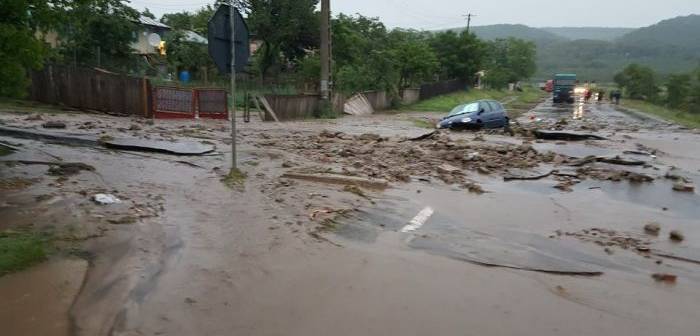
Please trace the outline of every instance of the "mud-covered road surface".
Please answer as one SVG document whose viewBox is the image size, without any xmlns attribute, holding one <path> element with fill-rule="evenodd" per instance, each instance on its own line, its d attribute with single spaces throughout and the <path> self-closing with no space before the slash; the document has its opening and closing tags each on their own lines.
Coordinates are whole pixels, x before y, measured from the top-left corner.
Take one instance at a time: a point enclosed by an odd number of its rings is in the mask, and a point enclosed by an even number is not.
<svg viewBox="0 0 700 336">
<path fill-rule="evenodd" d="M 123 137 L 174 142 L 192 141 L 217 148 L 213 154 L 184 156 L 49 143 L 0 135 L 0 142 L 19 149 L 1 160 L 0 230 L 29 226 L 53 232 L 60 239 L 59 248 L 75 250 L 91 264 L 86 275 L 67 281 L 67 288 L 81 288 L 61 322 L 56 322 L 56 310 L 33 317 L 39 326 L 48 319 L 60 327 L 38 329 L 27 323 L 15 327 L 18 334 L 70 335 L 697 335 L 700 303 L 700 199 L 696 191 L 676 191 L 700 181 L 700 133 L 630 111 L 623 111 L 604 103 L 582 103 L 555 107 L 548 101 L 520 117 L 512 135 L 502 131 L 467 133 L 440 132 L 419 140 L 410 140 L 432 130 L 416 127 L 414 120 L 435 120 L 439 114 L 409 113 L 319 121 L 240 124 L 240 167 L 247 177 L 238 183 L 223 183 L 228 172 L 228 124 L 220 121 L 156 121 L 66 113 L 35 115 L 0 113 L 2 126 L 37 129 L 49 119 L 67 123 L 67 132 L 96 137 Z M 388 188 L 287 178 L 283 174 L 328 175 L 388 184 Z M 533 129 L 598 135 L 605 140 L 564 141 L 536 139 Z M 94 170 L 65 175 L 46 165 L 26 165 L 24 161 L 57 161 L 89 164 Z M 25 282 L 0 280 L 0 292 L 29 291 Z M 64 307 L 66 299 L 46 294 L 30 304 Z M 90 200 L 97 193 L 114 194 L 122 203 L 101 206 Z M 11 324 L 28 310 L 0 310 L 0 323 Z M 12 276 L 49 275 L 46 267 Z M 51 258 L 55 264 L 68 257 L 62 251 Z M 679 242 L 668 238 L 674 230 L 685 238 Z M 647 233 L 650 223 L 661 228 L 657 234 Z"/>
</svg>

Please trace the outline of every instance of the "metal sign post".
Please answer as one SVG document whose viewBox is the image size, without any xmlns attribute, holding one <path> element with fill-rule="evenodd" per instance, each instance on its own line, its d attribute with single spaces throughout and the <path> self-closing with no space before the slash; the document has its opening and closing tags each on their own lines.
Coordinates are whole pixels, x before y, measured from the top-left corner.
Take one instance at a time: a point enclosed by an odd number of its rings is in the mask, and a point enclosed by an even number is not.
<svg viewBox="0 0 700 336">
<path fill-rule="evenodd" d="M 232 103 L 230 120 L 231 118 L 232 157 L 232 169 L 237 169 L 236 134 L 236 71 L 235 62 L 236 58 L 235 47 L 235 17 L 234 0 L 229 0 L 231 35 L 231 42 L 230 46 L 231 58 L 230 66 L 231 72 L 231 99 Z"/>
</svg>

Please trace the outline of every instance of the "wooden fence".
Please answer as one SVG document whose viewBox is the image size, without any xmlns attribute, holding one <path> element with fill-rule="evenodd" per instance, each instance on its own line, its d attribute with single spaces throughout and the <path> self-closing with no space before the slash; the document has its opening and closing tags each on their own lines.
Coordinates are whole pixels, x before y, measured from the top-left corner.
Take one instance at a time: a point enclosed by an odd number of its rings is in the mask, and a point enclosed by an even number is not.
<svg viewBox="0 0 700 336">
<path fill-rule="evenodd" d="M 434 97 L 451 93 L 462 90 L 468 90 L 468 82 L 463 80 L 448 80 L 450 81 L 436 82 L 438 83 L 425 84 L 420 87 L 420 91 L 419 100 L 424 100 L 429 99 Z"/>
<path fill-rule="evenodd" d="M 127 115 L 150 117 L 150 105 L 149 100 L 150 84 L 147 79 L 139 78 L 91 69 L 48 65 L 43 70 L 31 72 L 32 82 L 29 95 L 32 100 L 55 105 L 62 105 L 83 110 L 90 110 Z"/>
</svg>

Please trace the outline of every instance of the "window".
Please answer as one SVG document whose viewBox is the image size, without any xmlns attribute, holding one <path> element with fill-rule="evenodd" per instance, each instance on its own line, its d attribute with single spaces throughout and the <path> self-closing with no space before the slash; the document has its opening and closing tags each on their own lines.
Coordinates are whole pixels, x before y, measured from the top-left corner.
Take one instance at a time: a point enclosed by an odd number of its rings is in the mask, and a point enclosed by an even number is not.
<svg viewBox="0 0 700 336">
<path fill-rule="evenodd" d="M 460 105 L 456 107 L 450 112 L 449 116 L 453 116 L 458 115 L 472 113 L 477 112 L 479 109 L 479 103 L 470 103 L 472 104 L 468 104 Z"/>
</svg>

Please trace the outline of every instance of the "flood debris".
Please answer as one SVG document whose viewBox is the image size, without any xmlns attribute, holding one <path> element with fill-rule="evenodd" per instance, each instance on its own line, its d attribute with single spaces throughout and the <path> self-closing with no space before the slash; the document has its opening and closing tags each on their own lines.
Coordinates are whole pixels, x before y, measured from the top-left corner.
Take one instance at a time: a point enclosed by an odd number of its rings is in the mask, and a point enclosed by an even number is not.
<svg viewBox="0 0 700 336">
<path fill-rule="evenodd" d="M 661 230 L 661 226 L 659 223 L 653 222 L 644 226 L 644 231 L 648 234 L 656 236 L 658 236 Z"/>
<path fill-rule="evenodd" d="M 581 241 L 595 244 L 603 248 L 607 254 L 611 254 L 607 249 L 618 248 L 635 252 L 644 256 L 648 255 L 651 251 L 652 241 L 647 237 L 627 232 L 622 232 L 614 230 L 601 228 L 593 228 L 572 232 L 567 232 L 563 234 L 563 236 L 577 239 Z"/>
<path fill-rule="evenodd" d="M 657 273 L 652 275 L 652 278 L 657 282 L 669 284 L 676 284 L 678 277 L 675 275 L 663 273 Z"/>
<path fill-rule="evenodd" d="M 55 176 L 71 176 L 76 175 L 84 171 L 88 171 L 92 172 L 96 171 L 95 167 L 84 163 L 76 162 L 52 162 L 42 161 L 20 160 L 15 160 L 11 161 L 0 161 L 9 164 L 36 165 L 44 165 L 49 166 L 48 174 Z"/>
<path fill-rule="evenodd" d="M 559 171 L 554 170 L 550 171 L 550 172 L 542 174 L 528 176 L 520 175 L 514 175 L 510 174 L 503 177 L 504 181 L 525 180 L 538 180 L 546 178 Z"/>
<path fill-rule="evenodd" d="M 584 158 L 578 159 L 568 165 L 574 167 L 578 167 L 598 162 L 616 165 L 635 166 L 643 166 L 647 164 L 647 163 L 643 161 L 633 160 L 628 160 L 624 159 L 619 156 L 613 157 L 607 157 L 589 156 Z"/>
<path fill-rule="evenodd" d="M 324 173 L 326 174 L 315 174 L 293 173 L 284 173 L 281 178 L 292 179 L 332 184 L 349 185 L 362 186 L 367 188 L 382 189 L 389 187 L 389 182 L 381 179 L 366 178 Z"/>
<path fill-rule="evenodd" d="M 66 129 L 66 127 L 67 127 L 65 123 L 56 121 L 49 121 L 42 124 L 42 127 L 46 129 Z"/>
<path fill-rule="evenodd" d="M 684 235 L 681 231 L 676 230 L 669 232 L 669 239 L 674 242 L 682 242 L 685 240 L 685 236 Z"/>
<path fill-rule="evenodd" d="M 674 184 L 673 189 L 674 191 L 688 193 L 694 193 L 695 191 L 695 187 L 693 184 L 681 182 L 679 182 Z"/>
<path fill-rule="evenodd" d="M 546 131 L 542 130 L 534 130 L 532 133 L 537 139 L 546 140 L 576 141 L 597 140 L 609 140 L 606 138 L 598 135 L 581 133 L 569 132 Z"/>
<path fill-rule="evenodd" d="M 120 199 L 115 196 L 111 194 L 97 194 L 92 197 L 92 198 L 95 203 L 99 205 L 105 205 L 118 204 L 122 202 Z"/>
</svg>

